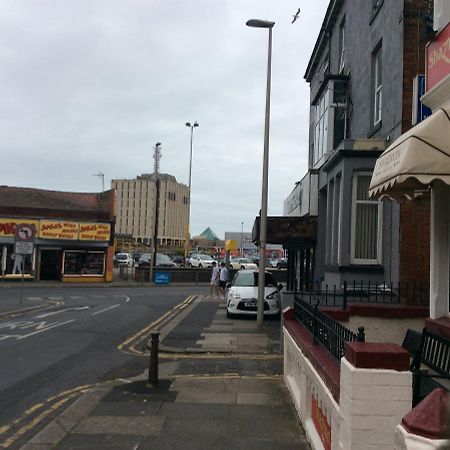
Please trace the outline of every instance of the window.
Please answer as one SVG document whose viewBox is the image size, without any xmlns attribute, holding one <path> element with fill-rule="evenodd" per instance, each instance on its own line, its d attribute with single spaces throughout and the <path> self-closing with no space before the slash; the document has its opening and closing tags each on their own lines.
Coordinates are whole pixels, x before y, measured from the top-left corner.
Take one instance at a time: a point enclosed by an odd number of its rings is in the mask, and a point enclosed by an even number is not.
<svg viewBox="0 0 450 450">
<path fill-rule="evenodd" d="M 352 262 L 362 264 L 376 264 L 380 263 L 381 245 L 380 232 L 381 234 L 380 205 L 382 204 L 375 200 L 370 199 L 368 193 L 372 174 L 365 172 L 359 172 L 354 174 L 353 182 L 352 203 Z"/>
<path fill-rule="evenodd" d="M 339 73 L 343 73 L 345 68 L 345 16 L 341 22 L 339 30 Z"/>
<path fill-rule="evenodd" d="M 382 107 L 382 50 L 380 45 L 373 55 L 373 84 L 374 88 L 373 97 L 373 104 L 374 108 L 373 113 L 373 124 L 376 125 L 381 121 Z"/>
<path fill-rule="evenodd" d="M 328 150 L 328 146 L 329 110 L 329 90 L 325 89 L 322 95 L 315 106 L 315 122 L 314 145 L 314 156 L 313 161 L 315 165 Z"/>
<path fill-rule="evenodd" d="M 89 275 L 104 276 L 105 254 L 103 251 L 81 251 L 73 250 L 71 251 L 64 251 L 63 262 L 63 271 L 64 275 L 82 275 L 84 276 Z"/>
</svg>

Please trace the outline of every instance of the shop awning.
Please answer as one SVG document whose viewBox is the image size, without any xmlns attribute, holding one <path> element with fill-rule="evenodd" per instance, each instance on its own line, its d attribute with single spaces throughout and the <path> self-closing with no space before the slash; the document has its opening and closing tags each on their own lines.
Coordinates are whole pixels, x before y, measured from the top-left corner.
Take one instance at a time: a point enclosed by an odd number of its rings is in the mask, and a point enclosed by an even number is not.
<svg viewBox="0 0 450 450">
<path fill-rule="evenodd" d="M 414 198 L 420 191 L 424 191 L 435 180 L 440 180 L 450 186 L 450 107 L 437 109 L 431 116 L 402 135 L 390 146 L 386 149 L 378 159 L 375 166 L 369 190 L 369 196 L 388 196 L 396 199 L 403 196 Z"/>
<path fill-rule="evenodd" d="M 300 244 L 306 241 L 315 241 L 317 232 L 317 217 L 303 217 L 281 216 L 271 216 L 267 218 L 267 243 L 274 244 L 281 244 L 286 247 L 296 243 Z M 255 244 L 259 242 L 260 230 L 260 217 L 258 216 L 255 220 L 252 232 L 252 240 Z"/>
</svg>

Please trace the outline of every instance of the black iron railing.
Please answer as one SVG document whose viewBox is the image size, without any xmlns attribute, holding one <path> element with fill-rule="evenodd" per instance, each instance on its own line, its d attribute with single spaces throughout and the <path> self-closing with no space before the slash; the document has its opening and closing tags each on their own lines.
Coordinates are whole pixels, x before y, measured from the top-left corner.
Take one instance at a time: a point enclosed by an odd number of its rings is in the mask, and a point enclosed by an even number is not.
<svg viewBox="0 0 450 450">
<path fill-rule="evenodd" d="M 336 359 L 340 360 L 344 355 L 344 347 L 346 341 L 356 341 L 365 342 L 364 328 L 360 327 L 357 334 L 345 327 L 339 322 L 329 317 L 319 310 L 318 304 L 312 305 L 307 302 L 302 300 L 297 296 L 294 301 L 294 314 L 297 320 L 303 324 L 313 335 L 314 343 L 319 343 L 329 351 Z"/>
<path fill-rule="evenodd" d="M 396 285 L 392 283 L 368 281 L 369 282 L 358 281 L 354 281 L 349 283 L 345 282 L 340 286 L 325 284 L 322 289 L 314 290 L 306 290 L 296 293 L 300 298 L 312 305 L 317 303 L 321 306 L 329 306 L 347 308 L 347 303 L 351 302 L 366 303 L 397 304 L 421 305 L 426 306 L 429 304 L 429 285 L 426 283 L 400 283 Z"/>
</svg>

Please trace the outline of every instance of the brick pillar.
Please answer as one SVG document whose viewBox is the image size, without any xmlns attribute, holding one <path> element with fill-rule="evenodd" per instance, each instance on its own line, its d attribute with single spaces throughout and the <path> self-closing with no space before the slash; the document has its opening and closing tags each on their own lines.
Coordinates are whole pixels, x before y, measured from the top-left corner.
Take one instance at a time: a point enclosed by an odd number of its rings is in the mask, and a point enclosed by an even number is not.
<svg viewBox="0 0 450 450">
<path fill-rule="evenodd" d="M 409 354 L 401 347 L 395 344 L 383 344 L 350 342 L 346 344 L 345 356 L 341 361 L 340 388 L 340 408 L 341 422 L 339 434 L 339 448 L 343 450 L 392 450 L 395 446 L 395 430 L 405 414 L 411 410 L 412 396 L 412 378 L 409 369 Z"/>
</svg>

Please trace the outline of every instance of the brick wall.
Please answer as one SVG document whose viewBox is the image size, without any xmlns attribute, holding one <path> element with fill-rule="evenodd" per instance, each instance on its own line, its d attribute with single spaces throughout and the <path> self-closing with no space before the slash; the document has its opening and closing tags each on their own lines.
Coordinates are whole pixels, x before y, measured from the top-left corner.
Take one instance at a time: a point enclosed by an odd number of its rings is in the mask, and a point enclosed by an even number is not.
<svg viewBox="0 0 450 450">
<path fill-rule="evenodd" d="M 401 202 L 400 211 L 400 282 L 420 282 L 429 283 L 429 268 L 430 212 L 430 204 L 429 197 L 422 199 Z M 402 127 L 402 134 L 411 128 L 413 79 L 417 74 L 425 73 L 425 45 L 427 41 L 425 37 L 425 17 L 428 13 L 429 0 L 405 0 L 405 7 L 403 17 L 405 34 L 404 39 L 404 54 Z"/>
</svg>

